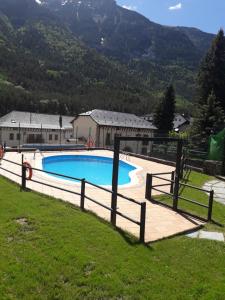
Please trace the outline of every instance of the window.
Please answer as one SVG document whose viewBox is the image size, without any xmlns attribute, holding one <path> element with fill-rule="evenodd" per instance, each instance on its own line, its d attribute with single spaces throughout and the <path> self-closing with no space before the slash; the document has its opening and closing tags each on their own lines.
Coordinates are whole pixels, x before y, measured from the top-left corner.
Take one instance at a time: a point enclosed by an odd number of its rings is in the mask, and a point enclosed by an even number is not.
<svg viewBox="0 0 225 300">
<path fill-rule="evenodd" d="M 142 155 L 147 155 L 147 148 L 143 147 L 141 153 L 142 151 Z"/>
<path fill-rule="evenodd" d="M 150 143 L 147 141 L 143 141 L 142 144 L 146 146 Z M 150 137 L 146 134 L 144 134 L 144 137 Z"/>
<path fill-rule="evenodd" d="M 58 141 L 58 136 L 59 135 L 55 134 L 55 141 Z"/>
<path fill-rule="evenodd" d="M 106 141 L 105 142 L 106 146 L 110 146 L 111 145 L 110 138 L 111 140 L 110 135 L 110 133 L 107 133 L 106 137 Z"/>
<path fill-rule="evenodd" d="M 49 134 L 49 139 L 51 142 L 52 138 L 52 134 Z"/>
<path fill-rule="evenodd" d="M 20 133 L 17 133 L 17 140 L 20 140 L 21 138 L 21 137 Z"/>
<path fill-rule="evenodd" d="M 33 134 L 28 134 L 27 141 L 27 143 L 35 143 L 35 135 Z"/>
<path fill-rule="evenodd" d="M 10 140 L 14 140 L 14 133 L 10 133 L 9 138 Z"/>
</svg>

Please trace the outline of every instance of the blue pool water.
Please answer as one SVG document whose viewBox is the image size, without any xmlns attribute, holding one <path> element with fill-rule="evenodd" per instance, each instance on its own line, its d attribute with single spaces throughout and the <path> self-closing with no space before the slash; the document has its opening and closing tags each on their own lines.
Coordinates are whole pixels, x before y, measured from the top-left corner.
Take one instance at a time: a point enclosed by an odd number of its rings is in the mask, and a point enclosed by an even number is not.
<svg viewBox="0 0 225 300">
<path fill-rule="evenodd" d="M 43 170 L 64 175 L 77 178 L 84 178 L 88 181 L 98 185 L 112 185 L 112 178 L 113 160 L 112 158 L 95 156 L 81 155 L 61 155 L 59 156 L 55 156 L 43 158 L 42 162 L 43 166 Z M 130 183 L 131 179 L 129 175 L 130 172 L 136 169 L 135 167 L 127 163 L 120 161 L 119 168 L 119 176 L 118 181 L 119 185 L 122 185 Z"/>
</svg>

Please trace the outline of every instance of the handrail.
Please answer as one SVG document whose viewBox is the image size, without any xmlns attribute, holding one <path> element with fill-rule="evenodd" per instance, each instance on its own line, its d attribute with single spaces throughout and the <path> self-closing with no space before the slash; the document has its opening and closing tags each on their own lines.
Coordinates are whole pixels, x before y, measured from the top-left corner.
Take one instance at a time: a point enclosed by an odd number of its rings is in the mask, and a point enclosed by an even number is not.
<svg viewBox="0 0 225 300">
<path fill-rule="evenodd" d="M 79 197 L 80 195 L 81 194 L 73 191 L 58 187 L 59 186 L 55 186 L 42 182 L 37 180 L 31 179 L 30 181 L 40 184 L 42 184 L 48 187 L 54 188 L 62 191 L 78 195 Z"/>
<path fill-rule="evenodd" d="M 44 170 L 43 170 L 36 168 L 32 167 L 32 170 L 48 174 L 57 176 L 66 178 L 76 180 L 76 181 L 80 181 L 81 183 L 82 179 L 80 178 L 78 178 L 65 175 L 57 173 Z M 6 161 L 8 162 L 22 167 L 22 164 L 20 163 L 16 163 L 18 162 L 11 161 L 7 159 L 3 159 L 1 160 Z"/>
<path fill-rule="evenodd" d="M 20 166 L 23 166 L 21 164 L 13 161 L 8 160 L 8 159 L 3 158 L 0 160 L 5 161 L 6 161 L 13 164 Z"/>
<path fill-rule="evenodd" d="M 151 188 L 159 192 L 163 193 L 172 197 L 173 195 L 173 194 L 165 192 L 165 191 L 160 190 L 153 187 Z"/>
<path fill-rule="evenodd" d="M 156 188 L 154 187 L 161 187 L 168 186 L 172 185 L 168 183 L 166 184 L 160 184 L 152 186 L 152 187 Z"/>
<path fill-rule="evenodd" d="M 178 181 L 179 187 L 182 186 L 194 189 L 203 192 L 208 193 L 209 195 L 208 205 L 206 205 L 197 201 L 178 195 L 176 196 L 173 194 L 174 188 L 173 184 L 175 183 L 175 180 L 171 180 L 164 178 L 157 176 L 159 175 L 153 174 L 148 174 L 146 182 L 146 199 L 151 200 L 153 200 L 151 195 L 153 190 L 157 191 L 168 196 L 173 197 L 173 208 L 178 211 L 178 207 L 174 205 L 175 200 L 176 200 L 180 199 L 185 201 L 202 207 L 208 209 L 208 216 L 207 221 L 211 221 L 212 217 L 213 199 L 214 191 L 212 190 L 210 191 L 202 188 L 187 184 L 179 182 Z M 152 180 L 153 178 L 157 178 L 171 183 L 170 193 L 157 189 L 157 187 L 161 187 L 169 185 L 170 184 L 158 184 L 154 185 L 152 184 Z M 169 174 L 173 175 L 173 172 Z M 173 176 L 170 177 L 173 179 Z M 162 175 L 164 175 L 163 172 Z"/>
<path fill-rule="evenodd" d="M 167 178 L 162 178 L 158 176 L 152 176 L 155 178 L 166 181 L 172 183 L 174 183 L 174 180 L 166 179 Z M 171 173 L 170 172 L 170 174 L 171 174 Z"/>
<path fill-rule="evenodd" d="M 0 165 L 0 169 L 1 169 L 7 172 L 12 174 L 21 178 L 22 176 L 14 172 L 4 168 Z"/>
<path fill-rule="evenodd" d="M 122 217 L 130 221 L 131 222 L 135 223 L 136 225 L 140 226 L 141 223 L 132 219 L 129 217 L 118 211 L 117 210 L 117 214 Z"/>
<path fill-rule="evenodd" d="M 101 206 L 106 209 L 110 211 L 111 211 L 113 210 L 109 207 L 93 199 L 88 196 L 84 195 L 86 196 L 84 197 L 90 201 L 94 202 L 94 203 L 99 205 L 100 206 Z"/>
<path fill-rule="evenodd" d="M 153 177 L 161 175 L 171 175 L 171 172 L 166 172 L 164 173 L 157 173 L 151 174 Z"/>
<path fill-rule="evenodd" d="M 111 194 L 114 193 L 110 190 L 101 186 L 99 186 L 86 180 L 85 181 L 86 183 L 90 185 L 105 191 L 111 193 Z"/>
<path fill-rule="evenodd" d="M 38 169 L 39 168 L 34 168 L 32 167 L 33 170 L 36 171 L 48 174 L 57 176 L 82 182 L 83 179 L 74 177 L 61 174 L 44 170 Z M 110 190 L 101 186 L 99 186 L 86 180 L 85 179 L 85 183 L 95 187 L 101 190 L 103 190 L 107 192 L 112 194 L 113 192 Z M 131 198 L 127 197 L 126 196 L 119 193 L 117 193 L 117 197 L 118 196 L 125 199 L 138 205 L 141 205 L 141 203 Z M 22 167 L 22 164 L 14 162 L 6 159 L 2 159 L 10 163 L 15 164 Z M 22 177 L 20 175 L 16 174 L 15 175 Z M 46 183 L 41 183 L 44 184 Z"/>
<path fill-rule="evenodd" d="M 203 204 L 193 200 L 180 196 L 178 196 L 179 198 L 183 200 L 197 205 L 205 208 L 208 208 L 209 206 Z"/>
<path fill-rule="evenodd" d="M 129 201 L 141 206 L 141 203 L 133 199 L 119 193 L 117 193 L 117 196 Z"/>
<path fill-rule="evenodd" d="M 195 189 L 201 191 L 208 193 L 210 193 L 210 191 L 205 189 L 200 188 L 195 186 L 186 184 L 184 183 L 180 183 L 180 185 Z"/>
<path fill-rule="evenodd" d="M 53 172 L 48 171 L 35 168 L 32 167 L 33 170 L 36 171 L 48 174 L 57 176 L 62 177 L 69 179 L 75 180 L 78 181 L 80 181 L 81 183 L 82 179 L 80 178 L 78 178 L 65 175 Z"/>
</svg>

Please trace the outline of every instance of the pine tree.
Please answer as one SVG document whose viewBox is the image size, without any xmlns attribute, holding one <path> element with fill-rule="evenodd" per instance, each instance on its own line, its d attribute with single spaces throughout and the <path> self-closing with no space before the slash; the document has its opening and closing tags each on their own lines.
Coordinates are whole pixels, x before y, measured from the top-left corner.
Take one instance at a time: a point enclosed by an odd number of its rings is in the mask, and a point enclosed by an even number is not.
<svg viewBox="0 0 225 300">
<path fill-rule="evenodd" d="M 219 102 L 216 98 L 214 91 L 212 91 L 207 100 L 207 103 L 203 105 L 199 108 L 198 113 L 193 126 L 193 141 L 195 141 L 195 145 L 201 146 L 200 147 L 200 148 L 206 151 L 208 150 L 208 140 L 210 135 L 218 133 L 218 132 L 224 128 L 225 124 L 225 119 L 223 110 Z"/>
<path fill-rule="evenodd" d="M 208 98 L 212 91 L 214 91 L 216 98 L 220 103 L 225 112 L 225 41 L 224 32 L 221 28 L 213 41 L 211 47 L 205 57 L 201 64 L 198 76 L 199 92 L 199 105 L 206 104 Z"/>
<path fill-rule="evenodd" d="M 160 135 L 168 135 L 169 132 L 173 130 L 173 125 L 175 110 L 175 92 L 172 84 L 171 86 L 168 86 L 165 92 L 164 96 L 162 100 L 157 107 L 155 112 L 154 119 L 154 124 L 157 128 Z"/>
</svg>

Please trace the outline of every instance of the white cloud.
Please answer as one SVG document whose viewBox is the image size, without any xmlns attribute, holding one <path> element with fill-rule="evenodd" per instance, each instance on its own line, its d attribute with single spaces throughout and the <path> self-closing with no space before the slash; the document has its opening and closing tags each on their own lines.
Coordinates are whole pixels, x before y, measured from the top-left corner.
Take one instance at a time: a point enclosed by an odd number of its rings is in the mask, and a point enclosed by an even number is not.
<svg viewBox="0 0 225 300">
<path fill-rule="evenodd" d="M 137 10 L 137 7 L 132 5 L 123 5 L 122 7 L 129 10 L 133 10 L 133 11 Z"/>
<path fill-rule="evenodd" d="M 179 3 L 173 6 L 171 6 L 170 5 L 169 10 L 178 10 L 182 9 L 182 3 Z"/>
</svg>

